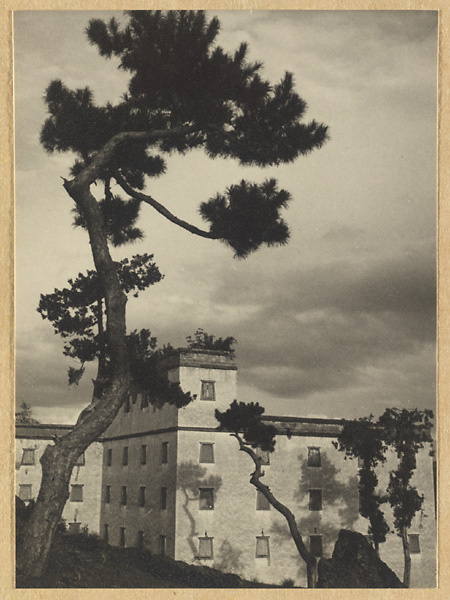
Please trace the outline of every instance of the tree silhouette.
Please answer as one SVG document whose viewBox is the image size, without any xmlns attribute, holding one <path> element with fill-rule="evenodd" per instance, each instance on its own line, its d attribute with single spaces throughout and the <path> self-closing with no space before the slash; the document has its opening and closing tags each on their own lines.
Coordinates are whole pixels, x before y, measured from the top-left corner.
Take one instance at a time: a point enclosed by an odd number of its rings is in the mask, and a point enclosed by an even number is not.
<svg viewBox="0 0 450 600">
<path fill-rule="evenodd" d="M 51 81 L 44 94 L 49 115 L 41 130 L 41 143 L 48 152 L 73 152 L 76 156 L 69 178 L 63 180 L 64 188 L 75 204 L 75 224 L 87 230 L 99 286 L 102 290 L 106 316 L 104 335 L 108 360 L 107 377 L 94 387 L 92 409 L 68 434 L 46 449 L 42 457 L 42 484 L 18 559 L 18 567 L 30 576 L 39 576 L 43 571 L 53 536 L 67 498 L 70 476 L 78 455 L 108 427 L 128 395 L 132 378 L 126 330 L 126 296 L 109 249 L 109 243 L 118 245 L 141 238 L 143 234 L 136 225 L 139 208 L 144 202 L 177 226 L 201 237 L 220 240 L 233 248 L 236 257 L 244 257 L 264 245 L 285 244 L 290 232 L 280 213 L 289 200 L 289 193 L 279 188 L 275 180 L 254 184 L 243 181 L 201 203 L 200 212 L 209 225 L 207 230 L 200 229 L 179 218 L 149 194 L 142 192 L 149 178 L 161 176 L 166 170 L 165 156 L 175 152 L 182 154 L 192 149 L 201 149 L 210 157 L 229 157 L 244 165 L 268 166 L 291 162 L 324 144 L 327 138 L 327 127 L 316 122 L 302 123 L 307 104 L 294 90 L 293 76 L 287 72 L 280 83 L 272 85 L 261 77 L 262 63 L 247 61 L 247 45 L 242 43 L 232 55 L 216 44 L 220 21 L 215 17 L 208 22 L 202 11 L 126 11 L 127 24 L 122 28 L 114 18 L 107 23 L 99 19 L 91 20 L 86 30 L 88 39 L 105 58 L 116 57 L 120 68 L 130 74 L 128 90 L 117 104 L 97 105 L 89 87 L 71 90 L 60 80 Z M 130 199 L 125 200 L 111 192 L 111 182 L 116 182 Z M 105 191 L 103 199 L 97 200 L 91 192 L 92 184 Z"/>
<path fill-rule="evenodd" d="M 239 449 L 250 456 L 255 466 L 255 470 L 250 477 L 250 483 L 263 494 L 268 501 L 286 520 L 292 538 L 299 554 L 306 563 L 308 588 L 316 588 L 317 578 L 317 559 L 308 550 L 299 531 L 295 516 L 290 509 L 279 501 L 270 488 L 261 481 L 265 473 L 262 469 L 262 459 L 254 449 L 259 448 L 264 451 L 273 452 L 275 448 L 275 442 L 276 430 L 273 426 L 263 423 L 261 419 L 264 409 L 257 403 L 239 403 L 235 400 L 226 411 L 222 412 L 216 410 L 215 415 L 220 424 L 221 428 L 231 432 L 232 436 L 236 438 L 239 444 Z"/>
</svg>

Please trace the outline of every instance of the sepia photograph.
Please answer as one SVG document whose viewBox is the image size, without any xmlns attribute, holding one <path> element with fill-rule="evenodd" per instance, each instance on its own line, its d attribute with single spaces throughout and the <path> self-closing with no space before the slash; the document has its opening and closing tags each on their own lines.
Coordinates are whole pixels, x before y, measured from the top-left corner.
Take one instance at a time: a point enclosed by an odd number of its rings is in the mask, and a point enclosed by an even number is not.
<svg viewBox="0 0 450 600">
<path fill-rule="evenodd" d="M 13 14 L 15 242 L 15 588 L 300 588 L 437 588 L 437 426 L 436 415 L 438 24 L 438 10 L 15 10 Z"/>
</svg>

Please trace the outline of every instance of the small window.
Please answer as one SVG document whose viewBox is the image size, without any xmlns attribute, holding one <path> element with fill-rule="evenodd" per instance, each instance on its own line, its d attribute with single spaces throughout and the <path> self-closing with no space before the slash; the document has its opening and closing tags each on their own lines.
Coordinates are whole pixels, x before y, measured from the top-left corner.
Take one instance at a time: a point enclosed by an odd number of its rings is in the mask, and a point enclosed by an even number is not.
<svg viewBox="0 0 450 600">
<path fill-rule="evenodd" d="M 309 510 L 314 511 L 318 511 L 322 510 L 322 490 L 320 489 L 312 489 L 314 490 L 309 490 Z"/>
<path fill-rule="evenodd" d="M 139 488 L 138 499 L 138 503 L 140 507 L 145 507 L 146 503 L 146 489 L 145 487 L 141 487 Z"/>
<path fill-rule="evenodd" d="M 160 509 L 162 510 L 166 510 L 167 508 L 167 488 L 165 487 L 161 487 L 160 492 Z"/>
<path fill-rule="evenodd" d="M 160 555 L 165 556 L 166 554 L 166 536 L 164 535 L 160 535 L 159 538 L 159 551 Z"/>
<path fill-rule="evenodd" d="M 23 501 L 30 501 L 32 498 L 32 485 L 30 484 L 23 484 L 19 485 L 19 498 Z"/>
<path fill-rule="evenodd" d="M 71 490 L 70 501 L 73 502 L 83 502 L 83 485 L 79 485 L 77 484 L 71 486 Z"/>
<path fill-rule="evenodd" d="M 308 457 L 307 466 L 312 467 L 321 467 L 321 459 L 320 448 L 318 447 L 309 447 L 308 450 Z"/>
<path fill-rule="evenodd" d="M 215 382 L 213 381 L 202 381 L 201 392 L 201 400 L 208 401 L 214 401 L 215 399 Z"/>
<path fill-rule="evenodd" d="M 409 548 L 411 554 L 417 554 L 421 552 L 420 547 L 419 534 L 408 534 Z"/>
<path fill-rule="evenodd" d="M 139 549 L 143 549 L 144 547 L 144 532 L 143 530 L 139 530 L 137 533 L 137 544 L 136 544 Z"/>
<path fill-rule="evenodd" d="M 106 460 L 107 466 L 112 466 L 112 461 L 113 453 L 112 449 L 108 449 L 107 452 L 107 462 Z"/>
<path fill-rule="evenodd" d="M 214 488 L 199 488 L 199 510 L 214 510 Z"/>
<path fill-rule="evenodd" d="M 213 559 L 213 537 L 199 537 L 199 546 L 198 559 Z"/>
<path fill-rule="evenodd" d="M 105 490 L 105 503 L 109 504 L 111 501 L 111 487 L 110 485 L 106 485 Z"/>
<path fill-rule="evenodd" d="M 121 505 L 125 506 L 127 503 L 127 486 L 122 486 L 121 489 Z"/>
<path fill-rule="evenodd" d="M 78 522 L 73 522 L 68 524 L 68 533 L 71 534 L 79 534 L 81 530 L 81 524 Z"/>
<path fill-rule="evenodd" d="M 259 457 L 261 461 L 261 465 L 270 465 L 270 452 L 265 450 L 260 449 L 262 448 L 257 448 L 256 451 L 257 456 Z"/>
<path fill-rule="evenodd" d="M 78 457 L 75 463 L 75 466 L 85 466 L 85 454 L 83 451 Z"/>
<path fill-rule="evenodd" d="M 106 543 L 110 542 L 109 541 L 109 524 L 104 523 L 106 524 L 104 524 L 103 536 Z"/>
<path fill-rule="evenodd" d="M 257 498 L 256 509 L 259 510 L 270 510 L 271 506 L 268 500 L 260 490 L 257 490 Z"/>
<path fill-rule="evenodd" d="M 256 555 L 255 553 L 256 558 L 267 558 L 270 556 L 269 553 L 269 537 L 267 536 L 257 536 L 256 539 Z"/>
<path fill-rule="evenodd" d="M 312 556 L 317 557 L 322 557 L 323 553 L 323 536 L 321 535 L 311 535 L 310 538 L 310 552 Z"/>
<path fill-rule="evenodd" d="M 161 462 L 162 464 L 166 464 L 168 463 L 169 443 L 169 442 L 165 441 L 167 442 L 162 442 L 161 447 Z"/>
<path fill-rule="evenodd" d="M 120 527 L 120 536 L 119 543 L 120 547 L 125 547 L 126 545 L 126 539 L 125 537 L 126 531 L 125 527 Z"/>
<path fill-rule="evenodd" d="M 35 465 L 35 450 L 33 449 L 24 449 L 23 452 L 22 457 L 21 464 L 24 465 L 28 466 Z"/>
<path fill-rule="evenodd" d="M 122 462 L 123 466 L 127 466 L 128 464 L 128 450 L 129 450 L 127 446 L 126 445 L 123 449 Z"/>
<path fill-rule="evenodd" d="M 131 411 L 131 407 L 130 396 L 127 396 L 126 400 L 124 402 L 124 411 L 125 413 L 129 413 Z"/>
<path fill-rule="evenodd" d="M 141 448 L 140 461 L 142 465 L 148 464 L 147 463 L 147 445 L 142 445 Z"/>
<path fill-rule="evenodd" d="M 214 444 L 212 443 L 200 443 L 200 455 L 199 462 L 202 463 L 214 463 Z"/>
</svg>

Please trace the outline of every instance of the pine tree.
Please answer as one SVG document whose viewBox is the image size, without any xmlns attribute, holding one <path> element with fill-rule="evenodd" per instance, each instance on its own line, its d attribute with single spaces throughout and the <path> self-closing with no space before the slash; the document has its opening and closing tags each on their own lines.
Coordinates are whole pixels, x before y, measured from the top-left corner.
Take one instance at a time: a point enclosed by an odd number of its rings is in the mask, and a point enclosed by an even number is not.
<svg viewBox="0 0 450 600">
<path fill-rule="evenodd" d="M 294 515 L 288 507 L 279 501 L 272 490 L 261 480 L 265 473 L 262 468 L 262 457 L 257 453 L 257 449 L 268 452 L 273 452 L 275 448 L 276 428 L 261 421 L 265 409 L 257 403 L 239 403 L 235 400 L 226 411 L 222 412 L 216 410 L 215 415 L 220 424 L 220 428 L 230 432 L 232 436 L 236 438 L 239 444 L 239 449 L 249 455 L 254 463 L 255 469 L 250 478 L 250 482 L 286 520 L 292 538 L 299 554 L 306 564 L 308 588 L 316 588 L 318 573 L 318 566 L 316 557 L 311 554 L 304 543 Z"/>
<path fill-rule="evenodd" d="M 361 463 L 359 470 L 359 511 L 361 515 L 369 520 L 368 534 L 372 537 L 375 550 L 379 555 L 379 544 L 385 542 L 389 527 L 386 522 L 383 512 L 380 507 L 389 499 L 385 494 L 377 493 L 378 479 L 376 472 L 377 464 L 383 464 L 386 460 L 385 452 L 387 448 L 383 429 L 373 423 L 372 417 L 352 421 L 347 421 L 338 436 L 337 442 L 333 442 L 334 446 L 341 451 L 345 452 L 346 456 L 359 459 Z"/>
<path fill-rule="evenodd" d="M 128 89 L 118 104 L 97 105 L 89 87 L 72 90 L 59 80 L 52 81 L 44 94 L 49 115 L 41 130 L 41 143 L 48 152 L 73 152 L 77 157 L 63 186 L 75 205 L 75 224 L 87 229 L 96 272 L 106 311 L 104 331 L 108 369 L 92 410 L 68 434 L 46 449 L 41 460 L 43 474 L 41 488 L 18 558 L 18 567 L 31 576 L 39 576 L 43 571 L 53 536 L 68 495 L 69 481 L 77 456 L 109 426 L 129 392 L 132 378 L 126 330 L 126 296 L 108 246 L 138 239 L 143 235 L 135 223 L 140 205 L 147 204 L 172 222 L 195 235 L 224 242 L 234 250 L 235 256 L 244 257 L 264 245 L 286 244 L 290 232 L 280 213 L 291 198 L 272 178 L 260 185 L 242 181 L 201 204 L 200 211 L 210 229 L 200 229 L 179 218 L 144 190 L 148 179 L 163 174 L 166 169 L 165 157 L 174 152 L 183 153 L 195 148 L 201 149 L 210 157 L 230 157 L 245 165 L 267 166 L 291 162 L 323 145 L 327 138 L 327 127 L 314 121 L 303 123 L 307 103 L 295 92 L 292 74 L 287 73 L 279 83 L 273 85 L 261 77 L 262 63 L 247 61 L 247 45 L 242 43 L 232 55 L 215 43 L 220 28 L 217 17 L 208 21 L 202 11 L 127 11 L 127 24 L 122 28 L 114 18 L 107 23 L 98 19 L 91 20 L 86 31 L 88 39 L 105 58 L 117 57 L 120 68 L 130 74 Z M 94 183 L 103 187 L 105 196 L 98 202 L 90 191 Z M 114 180 L 127 196 L 127 201 L 110 192 Z"/>
</svg>

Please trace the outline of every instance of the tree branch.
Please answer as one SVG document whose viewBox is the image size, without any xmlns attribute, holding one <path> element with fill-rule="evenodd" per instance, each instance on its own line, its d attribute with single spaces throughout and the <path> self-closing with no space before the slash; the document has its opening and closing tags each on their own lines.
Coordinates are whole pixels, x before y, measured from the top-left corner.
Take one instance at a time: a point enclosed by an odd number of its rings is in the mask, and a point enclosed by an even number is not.
<svg viewBox="0 0 450 600">
<path fill-rule="evenodd" d="M 121 175 L 117 173 L 114 176 L 117 182 L 128 195 L 138 200 L 146 203 L 153 207 L 158 212 L 171 222 L 188 231 L 193 234 L 197 235 L 204 238 L 213 239 L 217 239 L 219 238 L 210 232 L 202 230 L 173 215 L 170 211 L 152 197 L 135 190 L 128 185 Z"/>
<path fill-rule="evenodd" d="M 129 131 L 121 132 L 112 137 L 101 149 L 96 152 L 90 164 L 86 166 L 83 170 L 77 177 L 77 181 L 79 185 L 91 185 L 98 177 L 99 173 L 109 162 L 118 146 L 123 143 L 129 141 L 146 141 L 151 142 L 161 138 L 168 137 L 175 134 L 188 134 L 194 131 L 193 125 L 186 125 L 168 129 L 148 131 Z"/>
</svg>

